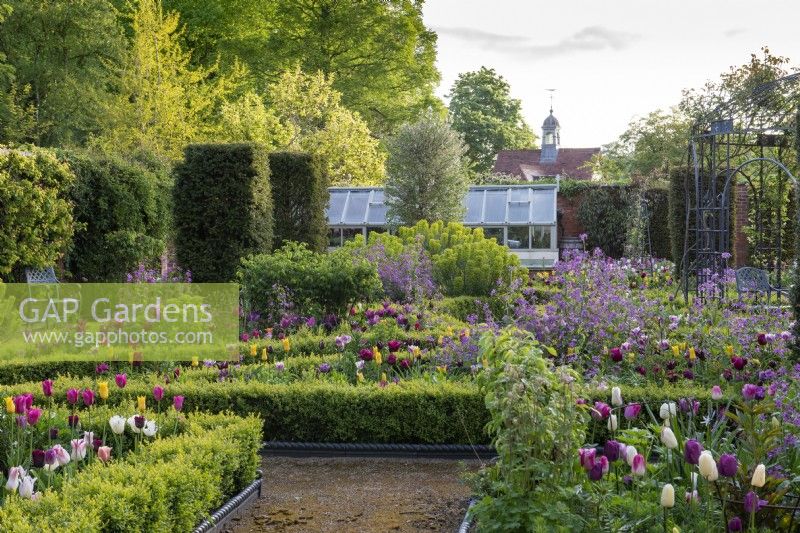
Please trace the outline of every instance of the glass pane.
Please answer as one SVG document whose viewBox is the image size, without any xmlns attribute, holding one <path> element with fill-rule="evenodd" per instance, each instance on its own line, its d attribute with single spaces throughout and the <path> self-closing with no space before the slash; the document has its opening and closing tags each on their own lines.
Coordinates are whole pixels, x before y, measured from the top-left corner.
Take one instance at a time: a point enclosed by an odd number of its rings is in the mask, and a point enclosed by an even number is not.
<svg viewBox="0 0 800 533">
<path fill-rule="evenodd" d="M 466 211 L 464 222 L 468 224 L 477 224 L 481 222 L 481 217 L 482 213 L 484 190 L 478 190 L 476 191 L 469 191 L 467 195 L 465 203 Z"/>
<path fill-rule="evenodd" d="M 329 241 L 328 246 L 331 247 L 337 247 L 341 246 L 341 230 L 338 228 L 330 228 L 328 232 L 328 237 Z"/>
<path fill-rule="evenodd" d="M 498 244 L 503 244 L 504 238 L 503 231 L 503 227 L 484 227 L 483 230 L 484 236 L 487 238 L 495 238 Z"/>
<path fill-rule="evenodd" d="M 387 208 L 385 204 L 381 203 L 371 203 L 369 207 L 368 215 L 367 219 L 367 223 L 376 224 L 386 224 L 386 216 Z"/>
<path fill-rule="evenodd" d="M 363 235 L 362 228 L 342 228 L 343 240 L 345 242 L 350 241 L 354 239 L 356 235 Z"/>
<path fill-rule="evenodd" d="M 500 190 L 486 190 L 486 196 L 484 222 L 490 223 L 505 222 L 507 202 L 507 190 L 504 189 Z"/>
<path fill-rule="evenodd" d="M 346 191 L 332 191 L 330 194 L 330 202 L 327 211 L 327 217 L 329 224 L 336 224 L 340 223 L 341 217 L 348 192 Z"/>
<path fill-rule="evenodd" d="M 555 204 L 554 191 L 550 190 L 536 190 L 533 195 L 533 212 L 531 222 L 539 223 L 552 224 L 556 223 L 555 216 Z"/>
<path fill-rule="evenodd" d="M 509 248 L 516 249 L 525 249 L 529 248 L 529 226 L 511 226 L 507 228 L 508 232 L 508 239 L 507 244 Z"/>
<path fill-rule="evenodd" d="M 345 213 L 344 218 L 342 222 L 346 224 L 362 224 L 365 219 L 366 212 L 370 191 L 350 191 L 349 201 Z"/>
<path fill-rule="evenodd" d="M 534 226 L 532 229 L 532 248 L 537 249 L 551 249 L 551 236 L 552 226 Z"/>
</svg>

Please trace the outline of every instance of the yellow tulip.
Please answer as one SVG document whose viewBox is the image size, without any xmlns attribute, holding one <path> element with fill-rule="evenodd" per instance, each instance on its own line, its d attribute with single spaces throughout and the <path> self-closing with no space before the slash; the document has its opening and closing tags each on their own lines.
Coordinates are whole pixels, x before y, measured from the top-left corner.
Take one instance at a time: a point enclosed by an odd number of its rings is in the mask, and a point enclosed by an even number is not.
<svg viewBox="0 0 800 533">
<path fill-rule="evenodd" d="M 199 365 L 199 357 L 197 356 L 193 356 L 191 362 L 191 366 L 194 367 L 198 367 Z"/>
<path fill-rule="evenodd" d="M 419 347 L 418 346 L 414 346 L 413 351 L 412 351 L 415 358 L 419 358 L 421 355 L 421 351 Z"/>
<path fill-rule="evenodd" d="M 102 400 L 107 400 L 109 396 L 109 386 L 107 381 L 98 382 L 98 395 Z"/>
<path fill-rule="evenodd" d="M 725 348 L 725 353 L 730 357 L 732 357 L 734 353 L 734 347 L 731 345 L 727 345 Z"/>
<path fill-rule="evenodd" d="M 7 413 L 12 414 L 16 413 L 15 412 L 15 405 L 13 399 L 13 397 L 5 397 L 5 405 Z"/>
<path fill-rule="evenodd" d="M 252 346 L 251 344 L 250 355 L 252 356 L 256 356 L 257 354 L 257 347 L 254 343 Z"/>
<path fill-rule="evenodd" d="M 265 362 L 269 360 L 268 359 L 267 349 L 263 347 L 261 355 L 261 360 Z"/>
<path fill-rule="evenodd" d="M 282 345 L 284 352 L 288 352 L 290 349 L 290 342 L 287 336 L 282 339 Z"/>
<path fill-rule="evenodd" d="M 689 350 L 689 360 L 694 361 L 696 358 L 696 352 L 694 347 L 690 347 Z"/>
<path fill-rule="evenodd" d="M 679 357 L 680 353 L 680 349 L 679 345 L 672 345 L 671 347 L 674 355 L 675 357 Z"/>
<path fill-rule="evenodd" d="M 381 381 L 383 382 L 387 382 L 387 376 L 385 372 L 383 373 L 381 373 Z"/>
<path fill-rule="evenodd" d="M 362 373 L 361 372 L 357 372 L 356 377 L 357 375 L 357 380 L 360 384 L 361 383 L 364 381 L 364 377 Z"/>
<path fill-rule="evenodd" d="M 680 342 L 680 347 L 681 351 L 685 351 L 686 350 L 688 345 L 687 342 L 682 342 L 681 344 Z"/>
<path fill-rule="evenodd" d="M 145 411 L 146 407 L 146 397 L 144 396 L 138 396 L 137 398 L 137 402 L 138 410 L 142 413 Z"/>
<path fill-rule="evenodd" d="M 447 369 L 447 365 L 441 365 L 443 366 L 438 366 L 437 365 L 436 370 L 441 373 L 446 373 Z"/>
<path fill-rule="evenodd" d="M 382 356 L 380 351 L 376 350 L 374 352 L 374 358 L 376 365 L 381 365 L 382 363 Z"/>
</svg>

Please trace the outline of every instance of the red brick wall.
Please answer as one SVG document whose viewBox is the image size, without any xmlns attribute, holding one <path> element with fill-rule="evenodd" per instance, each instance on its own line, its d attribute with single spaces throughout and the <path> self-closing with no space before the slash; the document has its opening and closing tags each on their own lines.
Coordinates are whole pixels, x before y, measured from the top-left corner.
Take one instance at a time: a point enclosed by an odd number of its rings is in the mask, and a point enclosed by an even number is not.
<svg viewBox="0 0 800 533">
<path fill-rule="evenodd" d="M 558 241 L 565 237 L 577 237 L 582 233 L 584 233 L 584 229 L 580 224 L 578 220 L 577 213 L 580 202 L 581 195 L 577 195 L 567 198 L 559 195 L 557 199 L 557 208 L 560 215 L 558 230 Z"/>
<path fill-rule="evenodd" d="M 733 260 L 735 268 L 739 268 L 747 265 L 749 259 L 747 239 L 744 230 L 748 223 L 749 199 L 748 188 L 747 184 L 740 183 L 735 185 L 733 203 L 734 201 L 734 225 L 732 238 L 734 255 Z"/>
</svg>

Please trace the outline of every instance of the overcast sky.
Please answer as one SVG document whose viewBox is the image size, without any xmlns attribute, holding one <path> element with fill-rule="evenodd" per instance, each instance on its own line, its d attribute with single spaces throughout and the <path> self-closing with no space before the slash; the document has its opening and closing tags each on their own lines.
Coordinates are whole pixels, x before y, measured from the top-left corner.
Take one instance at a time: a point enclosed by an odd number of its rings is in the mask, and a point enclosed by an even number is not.
<svg viewBox="0 0 800 533">
<path fill-rule="evenodd" d="M 424 22 L 438 33 L 438 65 L 443 77 L 437 94 L 445 96 L 459 73 L 490 66 L 510 82 L 513 96 L 522 100 L 524 116 L 538 134 L 549 107 L 547 88 L 555 88 L 554 113 L 560 121 L 562 147 L 594 147 L 613 141 L 634 117 L 678 103 L 683 88 L 698 87 L 734 65 L 743 64 L 766 43 L 775 54 L 791 57 L 793 66 L 800 66 L 800 0 L 552 0 L 427 0 L 424 5 Z"/>
</svg>

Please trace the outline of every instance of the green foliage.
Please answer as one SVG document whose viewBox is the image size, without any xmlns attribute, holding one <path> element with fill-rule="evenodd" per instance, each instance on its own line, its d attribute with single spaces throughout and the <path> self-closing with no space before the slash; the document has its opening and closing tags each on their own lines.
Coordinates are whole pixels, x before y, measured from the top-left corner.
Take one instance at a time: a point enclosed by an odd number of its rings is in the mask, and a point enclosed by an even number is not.
<svg viewBox="0 0 800 533">
<path fill-rule="evenodd" d="M 269 154 L 270 176 L 274 205 L 274 237 L 276 245 L 280 246 L 289 241 L 304 242 L 314 251 L 323 251 L 327 245 L 327 222 L 325 211 L 328 201 L 328 177 L 325 172 L 324 162 L 308 154 L 291 152 L 277 152 Z"/>
<path fill-rule="evenodd" d="M 623 253 L 623 247 L 625 240 L 625 231 L 629 207 L 619 188 L 615 190 L 608 187 L 598 187 L 590 193 L 582 196 L 577 213 L 577 218 L 588 234 L 588 246 L 601 248 L 607 254 L 613 257 L 620 257 Z"/>
<path fill-rule="evenodd" d="M 190 417 L 186 434 L 158 440 L 108 465 L 96 461 L 67 480 L 60 491 L 46 491 L 38 501 L 14 497 L 8 499 L 0 509 L 0 529 L 7 531 L 191 531 L 203 517 L 254 478 L 260 443 L 261 420 L 253 417 L 239 418 L 228 415 L 208 415 L 196 414 Z"/>
<path fill-rule="evenodd" d="M 462 135 L 467 146 L 466 156 L 470 159 L 473 170 L 479 174 L 490 173 L 498 152 L 503 149 L 526 148 L 535 148 L 536 137 L 522 116 L 521 101 L 510 97 L 510 87 L 506 80 L 492 69 L 482 67 L 478 71 L 463 73 L 458 76 L 450 91 L 449 112 L 453 129 Z"/>
<path fill-rule="evenodd" d="M 3 229 L 0 233 L 0 276 L 7 277 L 15 269 L 30 267 L 39 268 L 52 265 L 68 247 L 75 228 L 71 206 L 67 196 L 75 176 L 49 152 L 41 150 L 25 152 L 0 148 L 0 225 Z"/>
<path fill-rule="evenodd" d="M 6 0 L 12 10 L 0 32 L 0 54 L 13 69 L 13 76 L 4 78 L 0 66 L 0 142 L 28 142 L 49 146 L 80 145 L 109 127 L 113 113 L 113 99 L 109 90 L 116 82 L 114 71 L 124 60 L 126 42 L 123 29 L 109 0 L 52 0 L 46 1 Z"/>
<path fill-rule="evenodd" d="M 158 257 L 164 249 L 169 223 L 170 182 L 165 172 L 155 173 L 136 163 L 128 162 L 116 157 L 78 152 L 66 152 L 61 155 L 77 178 L 71 193 L 74 219 L 82 226 L 74 238 L 72 250 L 68 258 L 68 264 L 74 278 L 80 280 L 115 282 L 123 281 L 125 273 L 134 269 L 139 263 L 148 262 Z"/>
<path fill-rule="evenodd" d="M 231 145 L 191 145 L 186 148 L 184 161 L 175 167 L 174 205 L 173 209 L 176 238 L 176 253 L 179 264 L 193 273 L 193 279 L 199 282 L 226 282 L 233 279 L 240 259 L 248 254 L 267 252 L 271 249 L 273 237 L 273 209 L 270 189 L 268 157 L 264 149 L 254 145 L 235 144 Z"/>
<path fill-rule="evenodd" d="M 669 238 L 673 261 L 678 272 L 683 268 L 683 263 L 684 244 L 687 236 L 692 243 L 694 233 L 686 231 L 686 197 L 693 188 L 691 184 L 691 178 L 687 169 L 676 168 L 670 174 L 668 209 L 668 220 Z M 690 228 L 694 221 L 690 219 Z"/>
<path fill-rule="evenodd" d="M 253 256 L 243 259 L 238 274 L 238 279 L 242 287 L 242 297 L 251 309 L 263 314 L 279 318 L 281 301 L 280 293 L 288 291 L 290 299 L 295 305 L 294 311 L 300 315 L 337 314 L 345 313 L 354 303 L 372 301 L 381 294 L 381 283 L 374 265 L 363 258 L 355 256 L 342 249 L 329 253 L 315 253 L 302 243 L 289 243 L 273 253 Z"/>
<path fill-rule="evenodd" d="M 440 299 L 435 302 L 435 309 L 439 312 L 449 315 L 461 321 L 466 322 L 469 316 L 473 315 L 477 316 L 479 320 L 483 320 L 487 318 L 485 312 L 487 307 L 492 317 L 498 318 L 502 317 L 505 310 L 504 303 L 500 299 L 492 297 L 477 298 L 473 296 L 459 296 L 455 297 L 449 297 Z"/>
<path fill-rule="evenodd" d="M 429 114 L 416 123 L 403 125 L 395 136 L 388 141 L 389 156 L 387 163 L 386 201 L 388 209 L 387 218 L 394 223 L 414 224 L 422 220 L 432 221 L 436 220 L 453 221 L 461 220 L 464 208 L 463 199 L 468 189 L 468 180 L 464 165 L 465 146 L 459 135 L 444 120 Z"/>
</svg>

